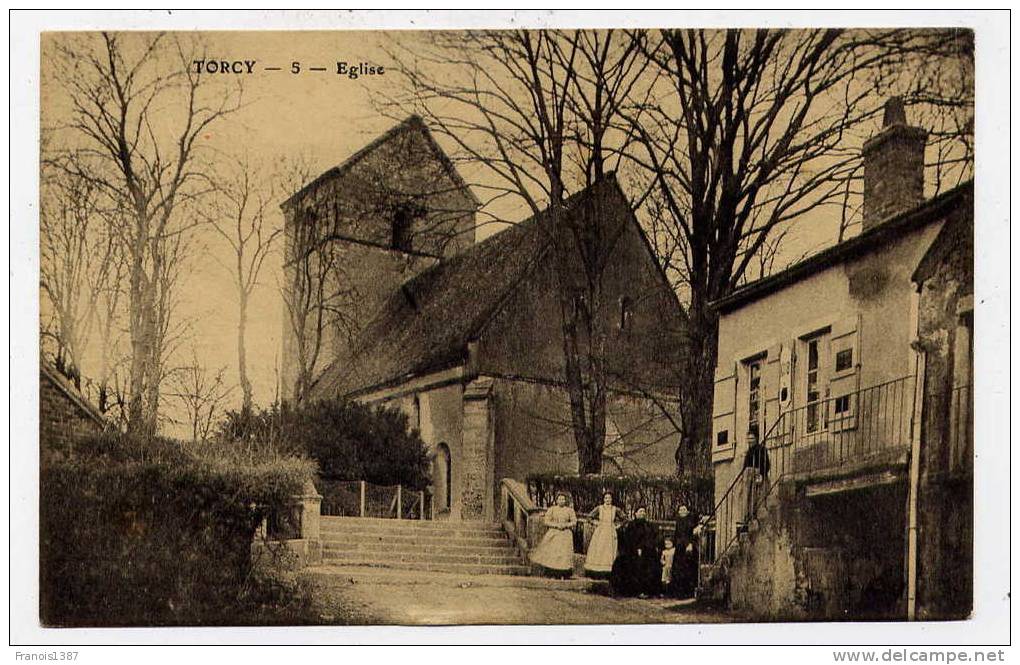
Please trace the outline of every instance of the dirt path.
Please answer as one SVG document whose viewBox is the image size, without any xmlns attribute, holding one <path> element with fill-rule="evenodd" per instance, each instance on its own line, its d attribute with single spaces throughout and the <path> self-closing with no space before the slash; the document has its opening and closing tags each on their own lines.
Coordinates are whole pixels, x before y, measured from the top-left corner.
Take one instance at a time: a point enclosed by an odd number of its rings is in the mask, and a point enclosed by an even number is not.
<svg viewBox="0 0 1020 665">
<path fill-rule="evenodd" d="M 442 585 L 418 581 L 414 584 L 401 584 L 397 582 L 360 582 L 340 581 L 330 584 L 319 584 L 317 592 L 317 605 L 322 622 L 397 625 L 556 624 L 714 623 L 732 621 L 733 617 L 720 612 L 698 608 L 690 601 L 659 599 L 616 598 L 604 595 L 573 590 Z"/>
</svg>

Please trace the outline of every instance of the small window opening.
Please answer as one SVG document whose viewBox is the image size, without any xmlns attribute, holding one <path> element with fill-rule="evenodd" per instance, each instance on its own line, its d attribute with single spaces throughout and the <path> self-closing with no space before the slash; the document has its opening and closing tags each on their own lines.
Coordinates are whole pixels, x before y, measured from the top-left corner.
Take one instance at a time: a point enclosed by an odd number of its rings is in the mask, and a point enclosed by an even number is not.
<svg viewBox="0 0 1020 665">
<path fill-rule="evenodd" d="M 620 311 L 619 326 L 620 330 L 627 331 L 631 329 L 633 316 L 633 301 L 629 296 L 625 296 L 620 299 Z"/>
<path fill-rule="evenodd" d="M 852 349 L 845 349 L 837 352 L 835 362 L 835 370 L 838 372 L 845 371 L 851 369 L 853 365 L 853 353 Z"/>
<path fill-rule="evenodd" d="M 395 212 L 392 224 L 391 248 L 401 251 L 410 251 L 412 247 L 411 238 L 412 227 L 414 218 L 410 209 L 405 206 L 401 206 Z"/>
</svg>

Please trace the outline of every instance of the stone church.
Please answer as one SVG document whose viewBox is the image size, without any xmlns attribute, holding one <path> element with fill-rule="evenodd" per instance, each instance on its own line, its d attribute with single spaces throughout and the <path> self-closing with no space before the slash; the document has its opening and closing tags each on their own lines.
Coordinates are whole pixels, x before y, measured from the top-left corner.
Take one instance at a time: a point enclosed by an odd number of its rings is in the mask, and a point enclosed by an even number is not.
<svg viewBox="0 0 1020 665">
<path fill-rule="evenodd" d="M 604 474 L 673 474 L 677 447 L 675 362 L 682 347 L 683 311 L 614 177 L 609 177 L 566 200 L 558 226 L 546 211 L 481 240 L 476 239 L 478 201 L 420 118 L 412 116 L 284 201 L 287 284 L 301 283 L 300 270 L 322 276 L 313 286 L 334 305 L 313 315 L 323 326 L 302 326 L 303 343 L 290 317 L 284 325 L 284 387 L 292 391 L 301 362 L 309 363 L 309 347 L 320 348 L 305 399 L 343 398 L 393 405 L 405 411 L 431 450 L 435 513 L 457 519 L 494 519 L 500 479 L 548 471 L 576 473 L 578 464 L 564 379 L 563 305 L 557 290 L 564 272 L 580 279 L 583 257 L 568 250 L 570 270 L 557 271 L 554 253 L 568 229 L 588 229 L 599 238 L 601 302 L 594 316 L 604 348 L 608 393 Z M 309 330 L 322 334 L 310 345 Z M 574 307 L 590 306 L 581 298 Z"/>
</svg>

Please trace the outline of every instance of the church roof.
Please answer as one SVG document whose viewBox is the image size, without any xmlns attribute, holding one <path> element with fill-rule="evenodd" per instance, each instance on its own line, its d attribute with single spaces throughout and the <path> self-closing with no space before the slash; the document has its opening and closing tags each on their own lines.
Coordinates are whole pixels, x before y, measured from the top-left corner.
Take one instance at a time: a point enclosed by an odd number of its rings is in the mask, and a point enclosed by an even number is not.
<svg viewBox="0 0 1020 665">
<path fill-rule="evenodd" d="M 343 162 L 321 174 L 283 202 L 280 207 L 285 207 L 310 193 L 326 182 L 339 178 L 381 146 L 398 136 L 409 131 L 417 131 L 421 133 L 436 158 L 449 176 L 474 202 L 476 206 L 480 205 L 480 201 L 460 175 L 453 163 L 435 140 L 422 118 L 417 115 L 411 115 L 360 149 Z"/>
<path fill-rule="evenodd" d="M 466 360 L 466 347 L 505 300 L 530 273 L 553 241 L 547 210 L 473 245 L 465 251 L 428 269 L 406 282 L 389 297 L 378 314 L 359 335 L 352 360 L 345 367 L 335 362 L 326 369 L 311 389 L 311 399 L 342 396 L 398 382 L 414 376 L 461 364 Z M 570 215 L 600 184 L 571 196 L 564 203 L 564 214 Z M 614 178 L 606 178 L 604 186 L 618 187 Z"/>
</svg>

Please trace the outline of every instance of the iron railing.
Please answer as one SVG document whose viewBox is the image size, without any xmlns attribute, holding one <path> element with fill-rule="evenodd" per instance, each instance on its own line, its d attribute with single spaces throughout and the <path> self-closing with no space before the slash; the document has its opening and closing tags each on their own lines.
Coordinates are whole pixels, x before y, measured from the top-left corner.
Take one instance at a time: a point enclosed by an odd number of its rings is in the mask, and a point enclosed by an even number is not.
<svg viewBox="0 0 1020 665">
<path fill-rule="evenodd" d="M 423 520 L 433 519 L 431 494 L 423 490 L 415 490 L 401 485 L 381 486 L 361 481 L 334 481 L 327 486 L 321 506 L 321 514 L 329 516 L 349 516 Z"/>
<path fill-rule="evenodd" d="M 853 392 L 825 399 L 782 413 L 773 423 L 762 438 L 769 463 L 767 477 L 755 479 L 760 473 L 754 467 L 742 467 L 725 491 L 704 523 L 700 555 L 701 563 L 717 567 L 753 518 L 757 518 L 765 501 L 786 476 L 835 470 L 867 461 L 884 452 L 909 446 L 914 406 L 914 376 L 907 376 Z"/>
</svg>

